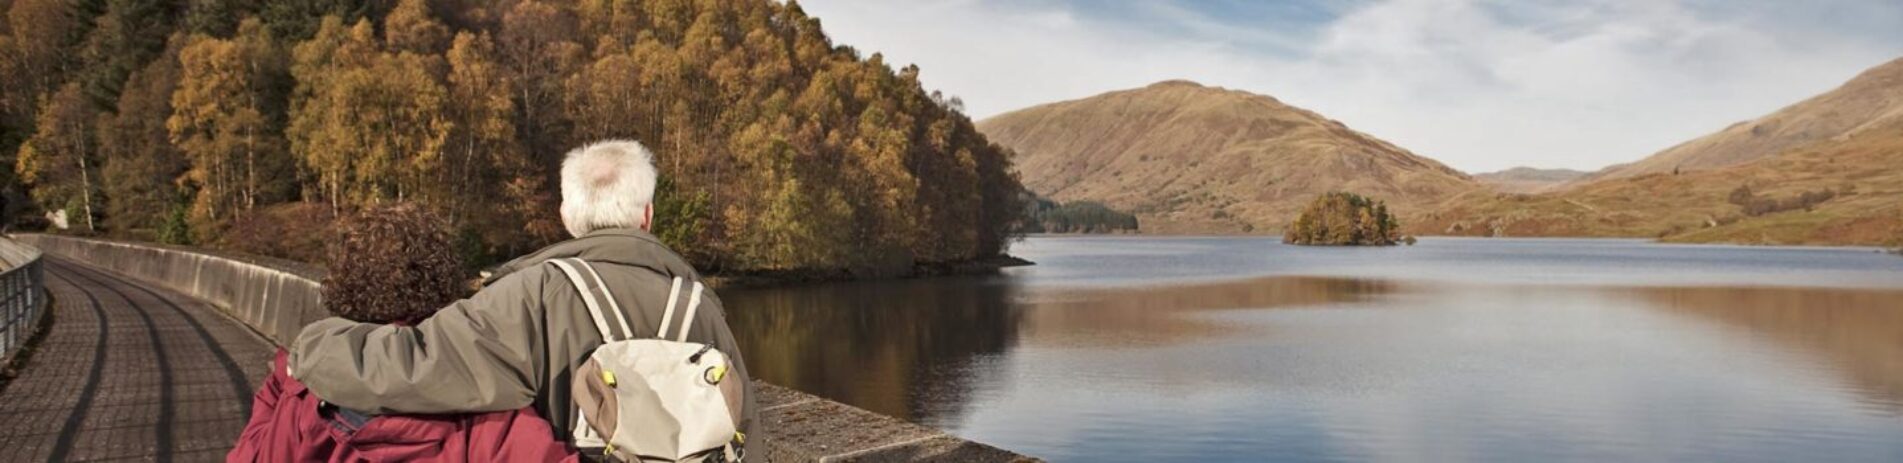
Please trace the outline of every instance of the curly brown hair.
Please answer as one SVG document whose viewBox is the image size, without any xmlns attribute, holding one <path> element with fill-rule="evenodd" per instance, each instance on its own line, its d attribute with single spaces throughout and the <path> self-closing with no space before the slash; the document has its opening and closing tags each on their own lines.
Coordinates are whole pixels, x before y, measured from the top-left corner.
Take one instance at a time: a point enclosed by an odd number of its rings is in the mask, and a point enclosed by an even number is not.
<svg viewBox="0 0 1903 463">
<path fill-rule="evenodd" d="M 384 323 L 420 321 L 465 294 L 465 272 L 445 222 L 425 209 L 411 204 L 366 207 L 338 223 L 336 237 L 328 248 L 328 271 L 323 283 L 323 300 L 334 315 L 361 322 Z"/>
</svg>

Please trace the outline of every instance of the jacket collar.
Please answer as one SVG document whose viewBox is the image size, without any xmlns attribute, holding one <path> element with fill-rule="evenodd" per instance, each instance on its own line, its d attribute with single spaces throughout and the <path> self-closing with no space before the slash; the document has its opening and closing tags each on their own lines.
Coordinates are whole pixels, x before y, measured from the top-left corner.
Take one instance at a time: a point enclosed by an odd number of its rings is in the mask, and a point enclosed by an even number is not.
<svg viewBox="0 0 1903 463">
<path fill-rule="evenodd" d="M 556 243 L 513 260 L 499 267 L 482 283 L 487 286 L 512 273 L 540 265 L 547 260 L 565 258 L 579 258 L 586 261 L 644 267 L 666 276 L 680 276 L 698 280 L 697 273 L 678 255 L 669 249 L 654 236 L 642 230 L 629 228 L 608 228 L 590 232 L 580 237 Z"/>
</svg>

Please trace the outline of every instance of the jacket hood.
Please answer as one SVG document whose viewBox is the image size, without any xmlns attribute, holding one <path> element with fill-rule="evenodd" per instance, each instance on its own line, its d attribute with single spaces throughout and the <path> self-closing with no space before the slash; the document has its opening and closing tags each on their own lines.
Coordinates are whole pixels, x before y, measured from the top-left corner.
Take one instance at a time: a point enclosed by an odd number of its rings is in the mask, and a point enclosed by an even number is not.
<svg viewBox="0 0 1903 463">
<path fill-rule="evenodd" d="M 526 269 L 536 267 L 551 259 L 576 258 L 595 263 L 607 263 L 647 268 L 665 276 L 678 276 L 690 279 L 699 279 L 697 272 L 681 257 L 669 249 L 651 234 L 637 229 L 612 228 L 593 231 L 581 237 L 553 244 L 539 250 L 515 259 L 495 269 L 483 282 L 485 286 L 493 283 L 510 274 Z"/>
</svg>

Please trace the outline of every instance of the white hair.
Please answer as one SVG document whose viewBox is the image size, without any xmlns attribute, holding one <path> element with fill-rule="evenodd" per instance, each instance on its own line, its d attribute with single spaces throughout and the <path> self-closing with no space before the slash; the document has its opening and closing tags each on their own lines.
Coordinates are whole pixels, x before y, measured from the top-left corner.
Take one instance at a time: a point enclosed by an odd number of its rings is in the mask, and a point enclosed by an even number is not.
<svg viewBox="0 0 1903 463">
<path fill-rule="evenodd" d="M 648 224 L 647 208 L 651 202 L 658 178 L 652 159 L 652 153 L 638 142 L 622 140 L 605 140 L 567 152 L 561 168 L 561 184 L 562 202 L 560 211 L 565 227 L 576 238 L 596 230 L 610 228 L 639 228 Z"/>
</svg>

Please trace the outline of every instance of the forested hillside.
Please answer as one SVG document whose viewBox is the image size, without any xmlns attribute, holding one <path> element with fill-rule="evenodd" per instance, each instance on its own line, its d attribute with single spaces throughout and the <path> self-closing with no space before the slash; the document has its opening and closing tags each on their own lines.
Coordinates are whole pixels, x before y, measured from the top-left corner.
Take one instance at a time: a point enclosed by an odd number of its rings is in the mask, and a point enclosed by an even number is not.
<svg viewBox="0 0 1903 463">
<path fill-rule="evenodd" d="M 976 132 L 957 101 L 922 89 L 915 65 L 893 70 L 882 58 L 833 44 L 796 3 L 761 0 L 401 1 L 327 0 L 0 0 L 7 14 L 0 45 L 0 154 L 7 161 L 8 219 L 64 210 L 71 231 L 294 254 L 340 212 L 390 201 L 415 201 L 449 216 L 473 260 L 491 262 L 561 238 L 554 171 L 563 152 L 605 138 L 635 138 L 654 149 L 664 178 L 655 231 L 704 267 L 728 271 L 860 268 L 971 260 L 1000 254 L 1023 206 L 1008 152 Z"/>
</svg>

